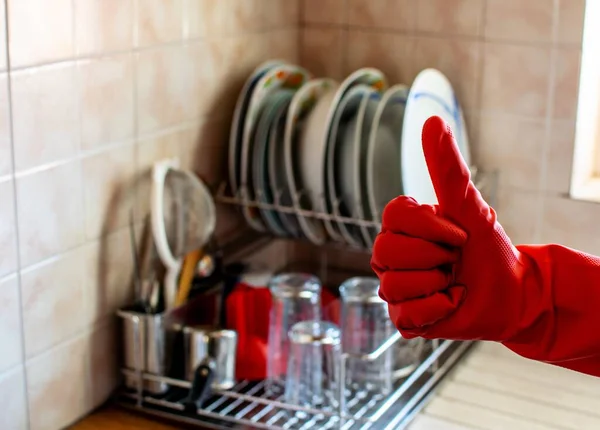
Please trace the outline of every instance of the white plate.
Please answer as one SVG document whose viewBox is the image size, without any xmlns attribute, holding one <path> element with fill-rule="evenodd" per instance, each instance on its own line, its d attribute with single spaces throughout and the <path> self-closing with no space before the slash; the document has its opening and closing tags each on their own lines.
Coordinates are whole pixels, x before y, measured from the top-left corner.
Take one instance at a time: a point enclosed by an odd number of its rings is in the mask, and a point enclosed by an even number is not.
<svg viewBox="0 0 600 430">
<path fill-rule="evenodd" d="M 296 90 L 302 86 L 310 77 L 308 71 L 295 65 L 284 64 L 270 69 L 258 82 L 252 94 L 244 124 L 244 129 L 241 154 L 241 196 L 243 200 L 250 201 L 254 199 L 252 185 L 252 174 L 251 157 L 253 153 L 253 135 L 258 119 L 259 115 L 264 107 L 268 95 L 273 93 L 281 89 L 289 89 Z M 258 210 L 245 205 L 242 211 L 245 219 L 252 228 L 258 231 L 266 231 Z"/>
<path fill-rule="evenodd" d="M 356 215 L 358 220 L 372 220 L 371 210 L 368 201 L 368 196 L 366 168 L 369 146 L 369 141 L 375 116 L 381 99 L 381 95 L 373 90 L 370 94 L 366 95 L 361 102 L 359 110 L 357 114 L 357 124 L 354 139 L 354 168 L 357 174 L 353 176 L 352 180 L 354 191 L 354 199 L 356 203 Z M 360 229 L 364 243 L 369 248 L 373 247 L 374 236 L 373 232 L 367 226 L 361 226 Z"/>
<path fill-rule="evenodd" d="M 325 121 L 325 115 L 334 99 L 338 85 L 330 79 L 316 79 L 309 82 L 296 93 L 289 110 L 286 123 L 285 144 L 285 166 L 288 177 L 288 182 L 296 210 L 311 210 L 322 211 L 324 206 L 323 179 L 325 172 L 325 152 L 327 125 Z M 298 214 L 298 220 L 303 232 L 308 239 L 315 244 L 324 244 L 326 236 L 321 219 L 308 218 Z M 294 159 L 300 160 L 296 165 Z M 300 132 L 298 138 L 294 134 Z"/>
<path fill-rule="evenodd" d="M 236 195 L 239 189 L 240 183 L 240 177 L 241 151 L 243 136 L 244 119 L 250 102 L 251 96 L 256 85 L 261 78 L 272 68 L 285 63 L 284 61 L 276 60 L 264 62 L 256 68 L 245 83 L 236 102 L 230 133 L 228 159 L 229 179 L 232 193 Z"/>
<path fill-rule="evenodd" d="M 336 214 L 335 201 L 331 194 L 330 184 L 333 180 L 333 154 L 337 137 L 340 113 L 339 112 L 339 106 L 343 98 L 349 90 L 358 85 L 368 86 L 379 92 L 384 91 L 388 85 L 384 74 L 379 70 L 372 68 L 363 68 L 354 72 L 344 80 L 338 89 L 330 109 L 327 113 L 327 153 L 326 158 L 327 176 L 324 180 L 325 198 L 326 212 L 330 214 Z M 344 237 L 339 230 L 336 223 L 325 220 L 325 226 L 329 235 L 334 241 L 343 241 Z"/>
<path fill-rule="evenodd" d="M 380 222 L 383 210 L 389 201 L 403 193 L 401 170 L 399 164 L 401 149 L 401 143 L 405 109 L 409 90 L 406 85 L 395 85 L 384 93 L 374 118 L 369 143 L 366 165 L 366 179 L 367 191 L 363 198 L 368 201 L 372 219 Z"/>
<path fill-rule="evenodd" d="M 419 74 L 412 85 L 409 95 L 405 113 L 402 139 L 401 162 L 403 193 L 414 198 L 421 204 L 437 204 L 437 198 L 429 174 L 422 147 L 422 131 L 424 123 L 432 116 L 438 116 L 445 120 L 453 131 L 462 154 L 466 162 L 470 164 L 470 153 L 468 139 L 461 110 L 455 94 L 449 81 L 442 73 L 434 69 L 426 69 Z"/>
<path fill-rule="evenodd" d="M 371 96 L 377 93 L 372 88 L 365 85 L 358 85 L 351 88 L 343 98 L 339 104 L 332 131 L 337 138 L 329 148 L 330 152 L 328 178 L 329 197 L 332 204 L 338 203 L 336 214 L 343 217 L 358 217 L 356 206 L 360 201 L 360 188 L 355 188 L 355 180 L 359 174 L 356 164 L 356 152 L 361 150 L 355 146 L 361 141 L 355 138 L 358 132 L 358 116 L 363 100 L 367 100 Z M 361 229 L 356 226 L 337 221 L 337 226 L 345 242 L 353 246 L 359 247 L 363 246 Z"/>
<path fill-rule="evenodd" d="M 273 192 L 270 186 L 268 163 L 268 159 L 271 130 L 275 125 L 276 116 L 282 105 L 288 105 L 294 94 L 294 90 L 280 90 L 267 97 L 267 102 L 259 117 L 259 120 L 255 130 L 254 143 L 254 152 L 252 156 L 253 170 L 254 174 L 252 175 L 254 192 L 255 197 L 258 202 L 268 204 L 275 204 Z M 268 209 L 260 209 L 261 215 L 269 230 L 279 236 L 286 236 L 287 232 L 284 226 L 281 222 L 275 211 Z"/>
</svg>

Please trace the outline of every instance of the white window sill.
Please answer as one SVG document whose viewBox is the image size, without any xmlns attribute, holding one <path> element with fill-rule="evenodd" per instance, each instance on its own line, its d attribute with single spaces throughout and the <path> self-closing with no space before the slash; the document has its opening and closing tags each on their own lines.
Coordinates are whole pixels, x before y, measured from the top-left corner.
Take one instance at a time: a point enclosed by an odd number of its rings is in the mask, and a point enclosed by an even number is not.
<svg viewBox="0 0 600 430">
<path fill-rule="evenodd" d="M 592 177 L 581 183 L 575 184 L 571 187 L 570 196 L 571 199 L 600 203 L 600 177 Z"/>
</svg>

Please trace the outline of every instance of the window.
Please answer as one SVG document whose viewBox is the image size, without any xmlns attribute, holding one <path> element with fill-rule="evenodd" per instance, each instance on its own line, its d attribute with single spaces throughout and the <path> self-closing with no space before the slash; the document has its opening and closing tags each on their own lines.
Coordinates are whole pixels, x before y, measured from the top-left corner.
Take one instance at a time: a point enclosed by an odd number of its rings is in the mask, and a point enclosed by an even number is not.
<svg viewBox="0 0 600 430">
<path fill-rule="evenodd" d="M 571 196 L 575 198 L 600 201 L 600 56 L 596 45 L 600 42 L 600 1 L 591 1 L 587 0 L 586 5 L 582 53 L 582 58 L 576 131 L 576 137 L 572 179 L 571 184 Z"/>
</svg>

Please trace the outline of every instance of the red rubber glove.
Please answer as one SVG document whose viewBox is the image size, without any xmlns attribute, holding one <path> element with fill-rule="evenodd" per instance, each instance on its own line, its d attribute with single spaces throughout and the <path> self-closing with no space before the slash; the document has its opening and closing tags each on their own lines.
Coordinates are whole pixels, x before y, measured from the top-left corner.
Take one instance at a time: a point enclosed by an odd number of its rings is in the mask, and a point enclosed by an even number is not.
<svg viewBox="0 0 600 430">
<path fill-rule="evenodd" d="M 423 131 L 423 150 L 439 204 L 434 206 L 420 205 L 411 197 L 401 196 L 389 203 L 383 214 L 382 229 L 375 242 L 371 264 L 381 281 L 380 296 L 389 303 L 390 317 L 404 337 L 440 338 L 458 340 L 484 340 L 501 342 L 520 355 L 600 376 L 600 258 L 557 245 L 525 245 L 514 247 L 497 220 L 495 212 L 484 200 L 471 181 L 469 170 L 447 125 L 439 117 L 432 117 L 425 123 Z"/>
</svg>

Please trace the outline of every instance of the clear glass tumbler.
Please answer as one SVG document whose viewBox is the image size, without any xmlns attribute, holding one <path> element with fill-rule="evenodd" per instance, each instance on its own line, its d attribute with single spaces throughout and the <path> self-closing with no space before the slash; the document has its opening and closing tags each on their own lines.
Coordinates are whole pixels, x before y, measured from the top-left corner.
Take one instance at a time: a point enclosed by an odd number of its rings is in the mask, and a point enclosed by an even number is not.
<svg viewBox="0 0 600 430">
<path fill-rule="evenodd" d="M 339 287 L 342 301 L 341 319 L 342 339 L 342 352 L 357 355 L 370 354 L 391 337 L 395 330 L 389 316 L 387 305 L 378 295 L 379 287 L 379 282 L 377 278 L 368 278 L 356 277 L 346 281 Z M 356 357 L 350 356 L 346 363 L 346 387 L 358 395 L 366 391 L 372 394 L 387 394 L 391 391 L 392 385 L 394 360 L 393 356 L 394 348 L 390 348 L 374 361 L 369 361 Z"/>
<path fill-rule="evenodd" d="M 285 401 L 290 404 L 303 407 L 328 411 L 338 411 L 340 395 L 341 333 L 339 327 L 330 322 L 316 321 L 304 321 L 295 324 L 290 331 L 290 347 L 288 363 L 288 375 L 285 386 Z"/>
<path fill-rule="evenodd" d="M 278 275 L 272 279 L 269 286 L 272 298 L 269 323 L 269 333 L 267 367 L 267 391 L 274 396 L 283 393 L 287 371 L 289 344 L 289 332 L 294 324 L 301 321 L 314 320 L 319 321 L 321 317 L 321 305 L 320 301 L 321 291 L 320 281 L 316 277 L 306 274 L 293 273 Z"/>
</svg>

